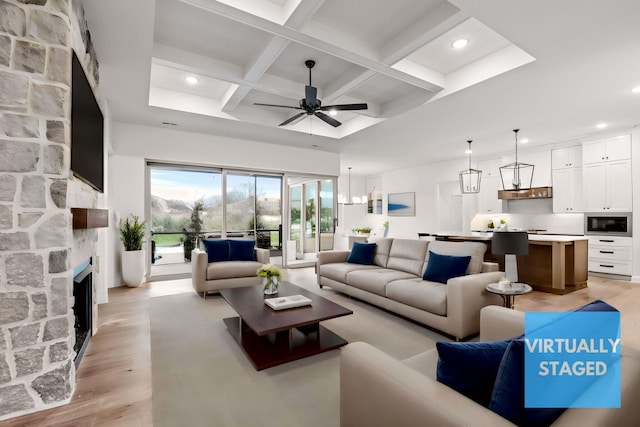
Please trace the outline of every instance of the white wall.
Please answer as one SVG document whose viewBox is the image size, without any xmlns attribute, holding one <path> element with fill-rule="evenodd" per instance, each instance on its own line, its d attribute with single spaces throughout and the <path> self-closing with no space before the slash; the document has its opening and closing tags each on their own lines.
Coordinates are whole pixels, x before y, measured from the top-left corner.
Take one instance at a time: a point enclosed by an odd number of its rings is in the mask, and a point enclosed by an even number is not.
<svg viewBox="0 0 640 427">
<path fill-rule="evenodd" d="M 121 246 L 118 234 L 117 222 L 131 213 L 145 219 L 146 183 L 146 160 L 176 163 L 280 172 L 298 173 L 312 175 L 338 176 L 340 172 L 339 154 L 307 149 L 267 144 L 259 142 L 221 137 L 182 131 L 115 122 L 113 126 L 113 135 L 112 142 L 113 152 L 109 160 L 109 204 L 111 211 L 111 235 L 109 252 L 110 258 L 109 287 L 120 286 L 122 279 L 120 265 L 120 256 Z"/>
</svg>

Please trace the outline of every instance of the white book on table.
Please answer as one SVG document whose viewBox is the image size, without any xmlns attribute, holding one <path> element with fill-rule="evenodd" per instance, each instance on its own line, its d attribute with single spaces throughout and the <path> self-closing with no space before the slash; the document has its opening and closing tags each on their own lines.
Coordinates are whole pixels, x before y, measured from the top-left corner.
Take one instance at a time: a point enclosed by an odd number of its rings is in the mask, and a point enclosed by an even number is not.
<svg viewBox="0 0 640 427">
<path fill-rule="evenodd" d="M 290 308 L 298 307 L 307 305 L 311 305 L 312 300 L 308 298 L 301 295 L 294 295 L 290 296 L 264 299 L 264 303 L 270 307 L 275 310 L 280 310 Z"/>
</svg>

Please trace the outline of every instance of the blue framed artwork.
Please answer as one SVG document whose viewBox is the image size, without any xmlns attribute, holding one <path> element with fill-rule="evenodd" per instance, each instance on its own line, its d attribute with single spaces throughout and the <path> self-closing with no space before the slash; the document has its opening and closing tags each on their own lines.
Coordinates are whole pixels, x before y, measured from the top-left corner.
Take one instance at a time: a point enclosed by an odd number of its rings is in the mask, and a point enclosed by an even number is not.
<svg viewBox="0 0 640 427">
<path fill-rule="evenodd" d="M 415 192 L 407 192 L 403 193 L 392 193 L 388 194 L 388 199 L 387 214 L 390 216 L 415 216 Z"/>
</svg>

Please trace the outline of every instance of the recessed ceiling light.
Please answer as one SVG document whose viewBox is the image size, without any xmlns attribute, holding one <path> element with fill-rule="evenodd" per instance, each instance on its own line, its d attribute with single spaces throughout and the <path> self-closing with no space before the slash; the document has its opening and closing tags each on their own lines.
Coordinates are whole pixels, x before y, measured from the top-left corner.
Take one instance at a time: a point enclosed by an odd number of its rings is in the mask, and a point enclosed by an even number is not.
<svg viewBox="0 0 640 427">
<path fill-rule="evenodd" d="M 526 144 L 530 141 L 526 138 L 523 139 L 519 141 L 523 144 Z"/>
<path fill-rule="evenodd" d="M 464 38 L 456 40 L 452 43 L 452 47 L 458 49 L 464 48 L 469 42 L 469 40 Z"/>
<path fill-rule="evenodd" d="M 197 77 L 193 76 L 187 76 L 186 75 L 185 80 L 188 84 L 193 85 L 197 84 L 199 81 Z"/>
<path fill-rule="evenodd" d="M 640 93 L 640 86 L 637 86 L 633 88 L 631 90 L 632 93 Z"/>
<path fill-rule="evenodd" d="M 599 129 L 603 129 L 607 127 L 608 125 L 605 123 L 599 123 L 595 126 Z"/>
<path fill-rule="evenodd" d="M 332 116 L 336 116 L 337 114 L 337 110 L 333 109 L 329 110 L 328 113 Z"/>
</svg>

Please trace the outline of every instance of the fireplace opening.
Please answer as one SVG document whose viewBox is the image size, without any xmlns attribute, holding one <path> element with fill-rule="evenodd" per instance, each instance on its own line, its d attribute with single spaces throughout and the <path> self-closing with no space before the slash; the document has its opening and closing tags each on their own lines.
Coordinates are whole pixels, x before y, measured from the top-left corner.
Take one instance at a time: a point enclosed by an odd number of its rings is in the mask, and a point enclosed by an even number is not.
<svg viewBox="0 0 640 427">
<path fill-rule="evenodd" d="M 73 290 L 74 302 L 73 310 L 75 319 L 74 324 L 76 340 L 75 339 L 74 349 L 76 356 L 74 362 L 77 369 L 79 364 L 89 342 L 92 332 L 92 281 L 92 267 L 91 262 L 79 273 L 74 278 Z"/>
</svg>

